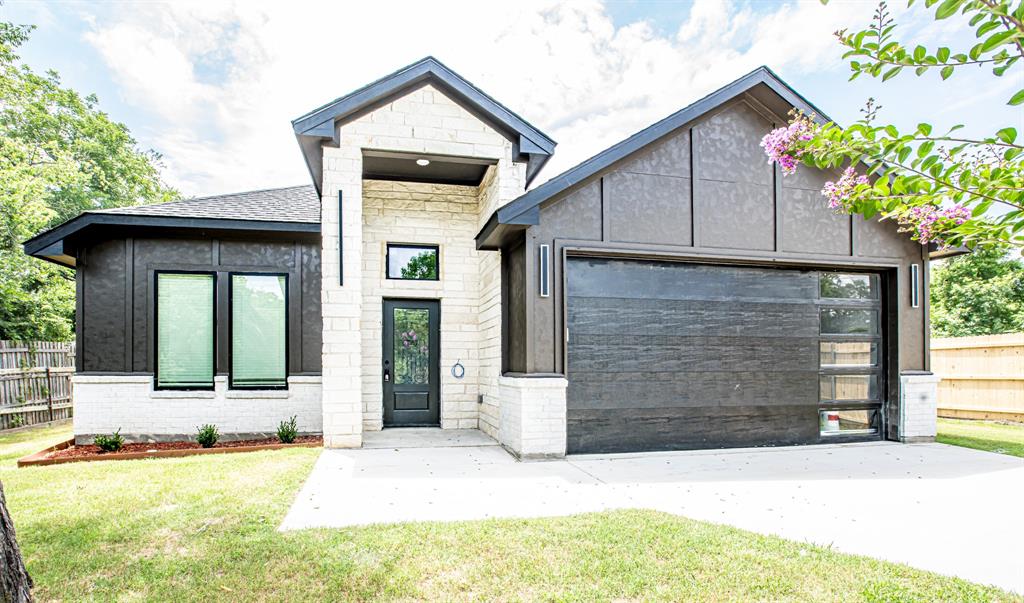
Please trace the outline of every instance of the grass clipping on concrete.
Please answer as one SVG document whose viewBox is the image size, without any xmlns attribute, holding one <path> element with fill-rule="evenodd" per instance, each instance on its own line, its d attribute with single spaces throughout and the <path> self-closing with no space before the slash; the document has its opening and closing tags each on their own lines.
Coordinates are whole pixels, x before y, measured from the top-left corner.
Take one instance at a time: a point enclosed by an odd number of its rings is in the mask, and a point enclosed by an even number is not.
<svg viewBox="0 0 1024 603">
<path fill-rule="evenodd" d="M 293 449 L 226 455 L 15 468 L 13 462 L 27 448 L 40 449 L 69 435 L 65 430 L 39 430 L 34 444 L 22 434 L 0 437 L 0 472 L 38 600 L 233 601 L 424 599 L 433 600 L 508 600 L 965 601 L 1018 600 L 1003 591 L 898 565 L 651 511 L 622 511 L 547 519 L 408 524 L 280 533 L 275 531 L 319 452 L 314 449 Z"/>
</svg>

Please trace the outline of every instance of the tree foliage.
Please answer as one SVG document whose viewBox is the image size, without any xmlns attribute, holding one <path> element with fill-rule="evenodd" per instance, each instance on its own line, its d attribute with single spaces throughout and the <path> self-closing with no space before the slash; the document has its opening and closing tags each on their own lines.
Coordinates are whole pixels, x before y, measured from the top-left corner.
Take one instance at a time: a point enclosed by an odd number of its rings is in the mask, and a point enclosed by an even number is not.
<svg viewBox="0 0 1024 603">
<path fill-rule="evenodd" d="M 68 339 L 73 335 L 74 281 L 73 271 L 24 256 L 20 244 L 39 232 L 78 215 L 82 211 L 171 200 L 178 195 L 161 182 L 158 166 L 159 156 L 154 152 L 140 150 L 126 127 L 102 112 L 94 95 L 83 96 L 63 86 L 57 72 L 36 73 L 20 62 L 16 51 L 28 38 L 32 28 L 0 21 L 0 339 Z"/>
<path fill-rule="evenodd" d="M 1024 261 L 1009 258 L 1005 249 L 982 249 L 968 255 L 951 258 L 933 270 L 930 289 L 932 329 L 934 335 L 948 337 L 995 334 L 1024 331 Z"/>
<path fill-rule="evenodd" d="M 822 190 L 832 208 L 845 212 L 896 220 L 904 231 L 923 243 L 934 241 L 942 245 L 1024 247 L 1024 148 L 1014 127 L 1006 126 L 983 138 L 959 135 L 960 124 L 943 131 L 924 121 L 911 132 L 902 132 L 893 125 L 877 124 L 879 107 L 869 100 L 861 121 L 844 129 L 833 123 L 819 123 L 814 116 L 795 114 L 789 126 L 772 132 L 762 143 L 771 160 L 777 161 L 789 173 L 800 163 L 823 169 L 843 169 L 842 177 Z M 903 43 L 895 38 L 896 27 L 884 1 L 877 9 L 869 27 L 853 33 L 837 32 L 838 41 L 847 49 L 844 57 L 850 59 L 851 80 L 863 75 L 889 80 L 910 69 L 919 76 L 936 70 L 944 81 L 964 67 L 989 67 L 994 77 L 1021 77 L 1024 54 L 1024 0 L 924 0 L 925 7 L 935 7 L 935 20 L 958 18 L 974 30 L 978 40 L 970 49 L 956 50 L 943 46 L 931 50 L 921 45 Z M 1024 89 L 1014 91 L 1008 102 L 1012 106 L 1024 105 Z"/>
</svg>

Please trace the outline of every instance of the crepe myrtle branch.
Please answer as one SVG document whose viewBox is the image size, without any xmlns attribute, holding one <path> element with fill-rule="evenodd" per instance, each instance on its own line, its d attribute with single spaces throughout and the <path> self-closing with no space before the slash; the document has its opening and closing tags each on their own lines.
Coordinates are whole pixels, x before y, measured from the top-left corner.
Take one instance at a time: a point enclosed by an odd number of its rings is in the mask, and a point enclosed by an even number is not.
<svg viewBox="0 0 1024 603">
<path fill-rule="evenodd" d="M 880 106 L 869 100 L 859 121 L 844 129 L 833 123 L 819 123 L 813 117 L 794 112 L 788 125 L 768 133 L 761 142 L 770 161 L 778 163 L 784 175 L 793 174 L 801 163 L 819 169 L 840 172 L 840 176 L 821 189 L 829 207 L 836 211 L 894 220 L 921 243 L 936 242 L 941 245 L 996 246 L 1012 245 L 1024 249 L 1024 144 L 1018 142 L 1015 127 L 1000 128 L 993 137 L 975 138 L 955 132 L 964 126 L 955 126 L 939 136 L 930 123 L 919 123 L 913 132 L 901 132 L 895 125 L 876 125 Z M 886 3 L 880 2 L 865 30 L 850 33 L 845 29 L 835 33 L 850 62 L 851 80 L 865 74 L 887 82 L 909 67 L 919 76 L 936 68 L 944 81 L 965 65 L 989 66 L 994 77 L 1001 77 L 1013 68 L 1017 77 L 1024 58 L 1024 0 L 908 0 L 908 7 L 917 2 L 934 11 L 935 21 L 956 17 L 974 32 L 978 40 L 968 51 L 955 53 L 943 45 L 932 51 L 920 45 L 905 45 L 893 37 L 896 26 Z M 1017 90 L 1007 102 L 1012 106 L 1024 104 L 1024 89 Z"/>
</svg>

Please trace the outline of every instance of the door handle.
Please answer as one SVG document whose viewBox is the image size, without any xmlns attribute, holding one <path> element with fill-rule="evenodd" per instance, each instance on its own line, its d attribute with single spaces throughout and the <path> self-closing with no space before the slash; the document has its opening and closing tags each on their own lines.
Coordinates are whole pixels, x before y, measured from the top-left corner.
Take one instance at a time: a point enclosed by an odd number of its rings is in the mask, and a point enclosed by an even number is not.
<svg viewBox="0 0 1024 603">
<path fill-rule="evenodd" d="M 391 378 L 389 366 L 389 361 L 385 359 L 384 364 L 383 376 L 384 382 L 390 382 Z"/>
</svg>

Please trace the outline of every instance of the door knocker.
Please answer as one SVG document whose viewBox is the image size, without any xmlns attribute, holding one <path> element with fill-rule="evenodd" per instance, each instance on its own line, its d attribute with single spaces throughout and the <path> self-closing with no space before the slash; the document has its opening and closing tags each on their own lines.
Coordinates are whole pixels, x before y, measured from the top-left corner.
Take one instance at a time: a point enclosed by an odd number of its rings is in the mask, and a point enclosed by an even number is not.
<svg viewBox="0 0 1024 603">
<path fill-rule="evenodd" d="M 465 368 L 461 363 L 461 359 L 457 359 L 457 362 L 452 366 L 451 371 L 452 376 L 457 379 L 462 379 L 465 374 Z"/>
</svg>

